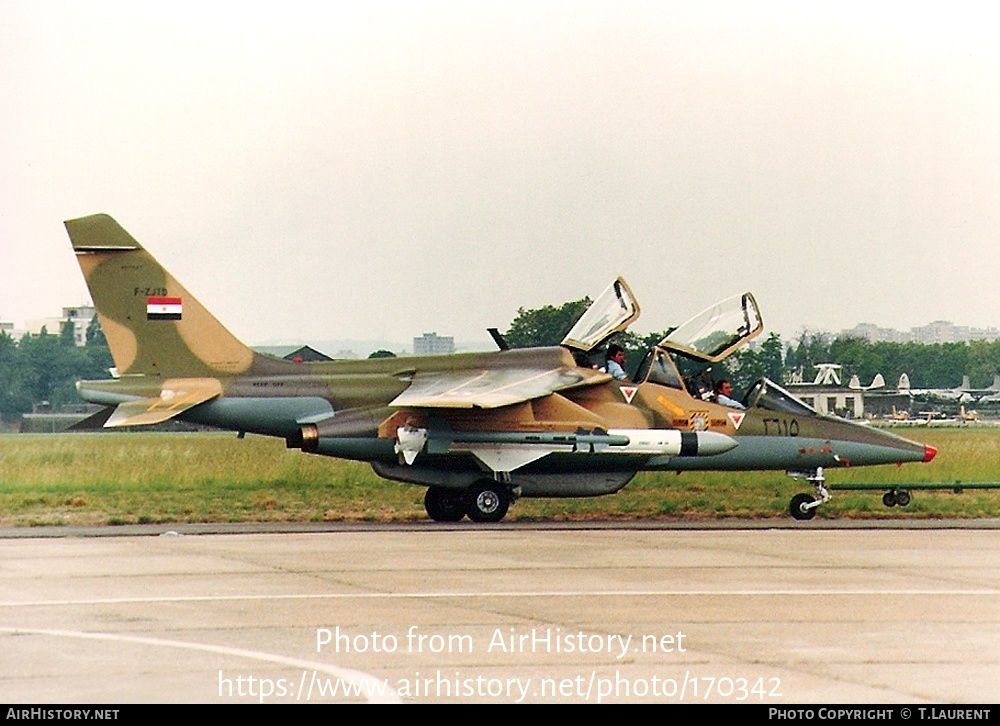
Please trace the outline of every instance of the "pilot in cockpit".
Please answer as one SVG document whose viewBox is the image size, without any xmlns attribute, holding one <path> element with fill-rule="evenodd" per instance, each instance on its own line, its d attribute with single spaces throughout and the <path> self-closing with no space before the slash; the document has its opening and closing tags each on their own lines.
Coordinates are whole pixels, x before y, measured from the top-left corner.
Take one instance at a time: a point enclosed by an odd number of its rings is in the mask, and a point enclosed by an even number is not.
<svg viewBox="0 0 1000 726">
<path fill-rule="evenodd" d="M 607 351 L 606 362 L 606 370 L 615 380 L 627 380 L 627 375 L 625 370 L 626 360 L 624 349 L 620 345 L 614 344 L 609 344 Z"/>
<path fill-rule="evenodd" d="M 725 406 L 738 409 L 745 409 L 744 405 L 731 397 L 732 393 L 732 388 L 730 382 L 725 379 L 721 379 L 715 383 L 715 392 L 716 402 Z"/>
</svg>

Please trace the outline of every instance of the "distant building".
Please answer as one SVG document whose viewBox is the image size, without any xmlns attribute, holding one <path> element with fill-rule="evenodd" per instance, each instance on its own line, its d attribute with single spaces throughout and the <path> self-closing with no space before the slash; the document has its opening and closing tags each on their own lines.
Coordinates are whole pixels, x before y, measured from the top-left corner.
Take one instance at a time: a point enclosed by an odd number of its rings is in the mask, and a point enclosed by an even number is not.
<svg viewBox="0 0 1000 726">
<path fill-rule="evenodd" d="M 840 333 L 840 337 L 852 338 L 865 340 L 870 343 L 881 342 L 903 343 L 912 341 L 912 334 L 894 329 L 880 327 L 869 323 L 862 323 L 849 330 L 845 330 Z"/>
<path fill-rule="evenodd" d="M 306 362 L 329 361 L 334 359 L 308 345 L 288 345 L 286 346 L 262 346 L 254 348 L 256 352 L 273 357 L 298 362 Z"/>
<path fill-rule="evenodd" d="M 840 372 L 841 366 L 834 364 L 818 364 L 816 367 L 818 372 L 814 381 L 810 383 L 792 382 L 788 384 L 789 391 L 804 402 L 821 413 L 859 419 L 864 417 L 864 395 L 862 390 L 841 386 Z M 801 374 L 797 379 L 801 381 Z"/>
<path fill-rule="evenodd" d="M 869 342 L 888 342 L 901 343 L 914 342 L 924 344 L 955 343 L 967 343 L 973 340 L 983 340 L 991 342 L 1000 338 L 1000 328 L 978 328 L 956 325 L 949 321 L 936 321 L 926 325 L 914 327 L 907 332 L 881 327 L 867 323 L 862 323 L 849 330 L 843 330 L 839 336 L 863 339 Z"/>
<path fill-rule="evenodd" d="M 798 398 L 821 413 L 841 415 L 846 418 L 854 418 L 859 419 L 864 416 L 864 396 L 863 391 L 846 388 L 839 386 L 818 386 L 811 383 L 790 385 L 789 390 Z"/>
<path fill-rule="evenodd" d="M 96 314 L 95 307 L 87 305 L 64 307 L 62 311 L 62 317 L 54 317 L 38 319 L 33 319 L 26 321 L 27 332 L 34 336 L 40 335 L 43 328 L 51 335 L 60 335 L 66 324 L 72 323 L 74 327 L 74 341 L 77 347 L 82 347 L 86 345 L 87 330 Z"/>
<path fill-rule="evenodd" d="M 968 342 L 972 340 L 985 340 L 989 342 L 997 339 L 1000 335 L 1000 330 L 993 328 L 982 329 L 965 326 L 957 326 L 948 321 L 936 321 L 924 326 L 912 328 L 913 338 L 915 342 L 928 344 L 941 343 Z"/>
<path fill-rule="evenodd" d="M 62 326 L 71 321 L 74 325 L 74 336 L 77 347 L 82 347 L 86 345 L 87 339 L 87 331 L 96 313 L 94 306 L 78 306 L 76 307 L 63 307 Z"/>
<path fill-rule="evenodd" d="M 450 354 L 455 352 L 454 338 L 439 336 L 433 333 L 426 333 L 421 337 L 417 337 L 413 338 L 414 355 L 420 356 L 426 355 Z"/>
</svg>

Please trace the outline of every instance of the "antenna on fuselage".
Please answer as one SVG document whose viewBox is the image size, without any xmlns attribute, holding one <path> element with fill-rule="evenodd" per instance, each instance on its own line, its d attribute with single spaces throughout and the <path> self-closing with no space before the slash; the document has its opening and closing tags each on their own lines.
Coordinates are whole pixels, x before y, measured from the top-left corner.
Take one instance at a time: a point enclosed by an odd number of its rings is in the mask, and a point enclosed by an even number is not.
<svg viewBox="0 0 1000 726">
<path fill-rule="evenodd" d="M 511 348 L 497 328 L 493 327 L 487 329 L 493 340 L 501 351 L 505 351 Z"/>
</svg>

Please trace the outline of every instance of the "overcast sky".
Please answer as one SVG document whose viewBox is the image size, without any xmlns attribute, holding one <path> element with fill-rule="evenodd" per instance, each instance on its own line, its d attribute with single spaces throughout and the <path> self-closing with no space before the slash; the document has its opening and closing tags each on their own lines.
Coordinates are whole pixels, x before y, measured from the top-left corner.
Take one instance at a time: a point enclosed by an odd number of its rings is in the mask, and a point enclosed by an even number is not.
<svg viewBox="0 0 1000 726">
<path fill-rule="evenodd" d="M 618 274 L 627 279 L 643 309 L 637 333 L 674 326 L 716 300 L 748 289 L 756 294 L 767 328 L 789 337 L 802 328 L 838 331 L 863 321 L 903 329 L 941 319 L 981 327 L 1000 325 L 1000 15 L 987 3 L 543 2 L 136 2 L 0 0 L 0 320 L 21 323 L 89 300 L 61 221 L 97 212 L 111 213 L 232 331 L 248 343 L 382 337 L 403 341 L 430 330 L 462 340 L 487 340 L 486 326 L 508 327 L 518 309 L 595 296 Z"/>
</svg>

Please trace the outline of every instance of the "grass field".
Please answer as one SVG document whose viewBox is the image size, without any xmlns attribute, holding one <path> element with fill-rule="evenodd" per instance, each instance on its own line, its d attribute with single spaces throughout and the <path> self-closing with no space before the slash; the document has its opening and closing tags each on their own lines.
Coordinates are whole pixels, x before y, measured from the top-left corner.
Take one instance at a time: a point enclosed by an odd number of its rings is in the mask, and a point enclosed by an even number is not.
<svg viewBox="0 0 1000 726">
<path fill-rule="evenodd" d="M 400 521 L 424 519 L 423 488 L 381 480 L 365 465 L 286 451 L 283 441 L 252 436 L 239 441 L 233 434 L 100 434 L 0 436 L 0 526 L 142 524 L 146 523 L 355 520 Z M 790 496 L 809 487 L 778 472 L 702 473 L 642 473 L 618 494 L 600 498 L 548 500 L 522 499 L 512 507 L 507 519 L 552 520 L 752 517 L 785 517 Z M 950 429 L 908 429 L 901 434 L 937 447 L 940 453 L 931 464 L 827 470 L 828 483 L 867 482 L 901 486 L 909 482 L 1000 481 L 1000 428 L 967 427 Z M 886 509 L 877 492 L 835 492 L 833 500 L 819 509 L 818 518 L 875 517 L 1000 517 L 1000 492 L 968 490 L 962 494 L 915 491 L 909 507 Z"/>
</svg>

